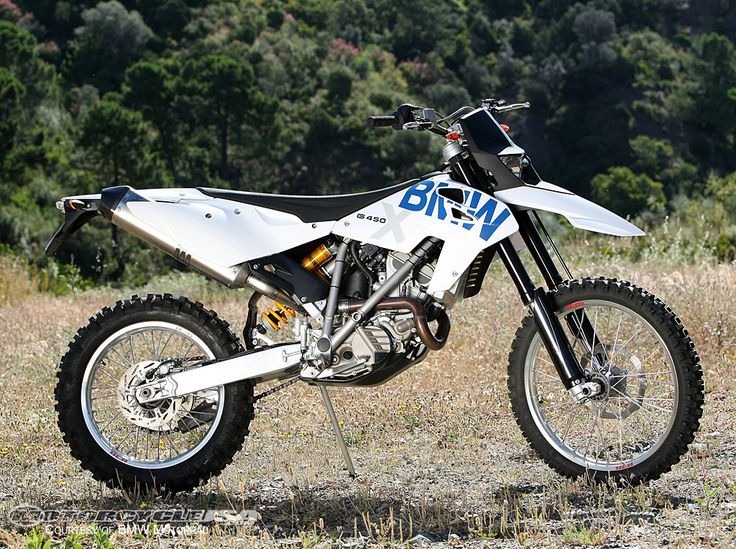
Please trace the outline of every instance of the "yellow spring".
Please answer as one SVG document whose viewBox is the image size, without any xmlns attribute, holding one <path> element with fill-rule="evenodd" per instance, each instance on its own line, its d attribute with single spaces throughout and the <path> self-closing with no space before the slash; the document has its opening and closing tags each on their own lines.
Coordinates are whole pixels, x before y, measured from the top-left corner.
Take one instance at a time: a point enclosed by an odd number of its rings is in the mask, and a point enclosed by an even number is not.
<svg viewBox="0 0 736 549">
<path fill-rule="evenodd" d="M 293 309 L 277 301 L 274 301 L 274 308 L 269 307 L 266 312 L 262 312 L 262 316 L 275 332 L 281 330 L 281 322 L 285 325 L 288 324 L 289 317 L 295 317 L 296 313 Z"/>
</svg>

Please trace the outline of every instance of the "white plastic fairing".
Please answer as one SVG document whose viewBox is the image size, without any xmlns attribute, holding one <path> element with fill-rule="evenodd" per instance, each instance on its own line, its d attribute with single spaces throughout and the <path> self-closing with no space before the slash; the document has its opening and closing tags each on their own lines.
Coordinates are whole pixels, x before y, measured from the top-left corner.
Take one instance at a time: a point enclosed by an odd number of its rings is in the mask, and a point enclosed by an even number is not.
<svg viewBox="0 0 736 549">
<path fill-rule="evenodd" d="M 517 221 L 505 205 L 488 194 L 451 180 L 447 174 L 439 174 L 404 189 L 339 220 L 333 230 L 334 234 L 400 252 L 410 252 L 427 237 L 436 237 L 444 242 L 433 276 L 427 291 L 431 294 L 450 290 L 480 252 L 497 242 L 517 232 L 519 227 Z"/>
<path fill-rule="evenodd" d="M 396 251 L 409 253 L 428 237 L 436 237 L 444 242 L 434 273 L 427 290 L 431 294 L 452 289 L 479 253 L 493 244 L 518 232 L 518 224 L 506 205 L 488 194 L 453 181 L 443 173 L 406 187 L 341 219 L 305 223 L 295 215 L 276 210 L 208 196 L 195 189 L 157 189 L 129 191 L 112 212 L 112 222 L 176 257 L 229 285 L 238 274 L 243 263 L 278 253 L 333 234 Z"/>
<path fill-rule="evenodd" d="M 547 211 L 559 214 L 565 217 L 574 227 L 600 233 L 625 237 L 642 236 L 646 234 L 634 225 L 610 211 L 561 187 L 542 181 L 535 185 L 528 185 L 494 192 L 495 197 L 504 203 L 536 210 Z"/>
<path fill-rule="evenodd" d="M 292 214 L 221 199 L 209 197 L 194 189 L 157 189 L 153 190 L 136 190 L 137 193 L 152 201 L 128 202 L 127 206 L 133 215 L 141 221 L 153 226 L 178 242 L 182 250 L 222 266 L 230 266 L 277 253 L 325 236 L 329 234 L 334 222 L 305 223 Z"/>
</svg>

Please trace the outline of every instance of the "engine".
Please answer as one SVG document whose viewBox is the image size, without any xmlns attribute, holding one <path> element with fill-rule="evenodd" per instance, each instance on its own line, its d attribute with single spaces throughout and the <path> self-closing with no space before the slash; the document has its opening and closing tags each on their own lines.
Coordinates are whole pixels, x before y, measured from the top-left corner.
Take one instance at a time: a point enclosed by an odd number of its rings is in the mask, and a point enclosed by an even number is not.
<svg viewBox="0 0 736 549">
<path fill-rule="evenodd" d="M 411 362 L 420 354 L 426 352 L 416 326 L 415 311 L 407 310 L 405 304 L 411 301 L 414 307 L 430 310 L 439 306 L 426 291 L 434 272 L 436 257 L 417 268 L 388 293 L 385 299 L 396 303 L 394 309 L 379 306 L 370 319 L 358 326 L 332 354 L 331 363 L 318 375 L 318 379 L 328 379 L 334 382 L 347 382 L 366 376 L 379 369 L 403 362 Z M 335 329 L 348 320 L 351 314 L 372 292 L 387 282 L 405 263 L 410 256 L 403 253 L 383 250 L 371 245 L 364 245 L 359 248 L 356 244 L 351 250 L 353 258 L 358 257 L 359 261 L 353 260 L 345 274 L 347 282 L 340 301 L 336 318 Z"/>
<path fill-rule="evenodd" d="M 303 323 L 299 336 L 311 352 L 306 356 L 309 364 L 301 372 L 301 377 L 325 383 L 340 383 L 372 385 L 380 383 L 423 358 L 429 350 L 435 350 L 444 346 L 450 327 L 445 304 L 426 292 L 433 277 L 439 248 L 410 270 L 406 268 L 409 254 L 385 250 L 372 245 L 352 242 L 343 264 L 343 272 L 332 325 L 334 334 L 347 325 L 335 348 L 320 349 L 318 343 L 323 339 L 322 326 Z M 324 241 L 301 260 L 301 267 L 328 284 L 335 271 L 336 242 Z M 287 306 L 275 301 L 275 307 L 262 314 L 266 322 L 276 331 L 296 313 Z M 382 288 L 381 298 L 372 300 L 369 317 L 360 317 L 368 299 Z M 397 283 L 394 276 L 400 271 L 407 274 Z M 429 323 L 437 320 L 437 328 L 430 328 Z M 384 285 L 391 280 L 390 290 Z"/>
</svg>

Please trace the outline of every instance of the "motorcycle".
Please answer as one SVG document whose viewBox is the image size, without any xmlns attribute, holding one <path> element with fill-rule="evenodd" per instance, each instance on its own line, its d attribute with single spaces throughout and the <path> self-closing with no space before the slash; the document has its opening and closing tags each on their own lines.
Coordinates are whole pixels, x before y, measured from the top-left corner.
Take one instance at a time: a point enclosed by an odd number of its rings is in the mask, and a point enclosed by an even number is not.
<svg viewBox="0 0 736 549">
<path fill-rule="evenodd" d="M 704 396 L 702 369 L 693 343 L 678 317 L 658 297 L 628 282 L 603 278 L 574 278 L 537 212 L 553 212 L 566 218 L 576 228 L 623 237 L 642 236 L 643 232 L 627 220 L 563 188 L 541 179 L 524 149 L 514 143 L 499 116 L 530 105 L 491 99 L 443 117 L 433 109 L 403 103 L 392 115 L 367 117 L 368 126 L 432 132 L 444 138 L 443 163 L 437 171 L 397 185 L 362 193 L 332 196 L 291 196 L 202 188 L 136 190 L 128 186 L 105 187 L 100 194 L 66 197 L 56 204 L 66 217 L 45 250 L 51 256 L 74 232 L 97 215 L 231 289 L 251 287 L 242 341 L 216 313 L 186 299 L 165 294 L 131 298 L 102 309 L 74 337 L 59 365 L 55 396 L 60 428 L 73 456 L 97 479 L 121 488 L 146 487 L 175 491 L 190 490 L 224 469 L 244 443 L 257 400 L 298 381 L 319 387 L 350 474 L 356 474 L 327 390 L 332 386 L 377 386 L 445 347 L 451 330 L 450 310 L 459 302 L 479 294 L 491 261 L 501 260 L 528 312 L 516 333 L 509 356 L 508 385 L 513 412 L 524 437 L 540 457 L 560 475 L 636 483 L 658 478 L 682 458 L 699 426 Z M 547 288 L 536 286 L 518 253 L 526 247 Z M 255 386 L 279 380 L 279 384 L 256 395 Z M 291 337 L 281 340 L 289 323 L 295 329 Z"/>
</svg>

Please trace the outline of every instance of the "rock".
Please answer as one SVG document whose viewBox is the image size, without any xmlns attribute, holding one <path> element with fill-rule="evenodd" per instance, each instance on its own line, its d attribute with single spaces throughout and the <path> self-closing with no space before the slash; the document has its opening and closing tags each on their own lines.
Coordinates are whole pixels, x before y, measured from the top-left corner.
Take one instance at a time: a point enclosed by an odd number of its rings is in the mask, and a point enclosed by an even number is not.
<svg viewBox="0 0 736 549">
<path fill-rule="evenodd" d="M 412 538 L 408 540 L 409 545 L 414 546 L 430 546 L 433 542 L 429 538 L 422 534 L 418 534 Z"/>
</svg>

